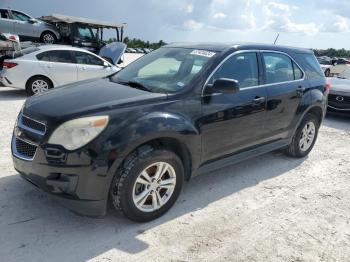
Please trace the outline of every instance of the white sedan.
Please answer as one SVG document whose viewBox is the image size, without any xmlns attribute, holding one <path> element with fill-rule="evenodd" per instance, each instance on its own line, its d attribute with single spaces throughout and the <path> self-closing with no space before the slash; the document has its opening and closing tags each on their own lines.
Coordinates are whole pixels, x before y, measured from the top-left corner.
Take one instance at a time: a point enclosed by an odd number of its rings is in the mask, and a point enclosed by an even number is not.
<svg viewBox="0 0 350 262">
<path fill-rule="evenodd" d="M 40 93 L 46 91 L 51 88 L 78 81 L 94 78 L 100 78 L 112 75 L 121 69 L 113 65 L 104 59 L 86 50 L 69 46 L 57 45 L 43 45 L 45 46 L 32 47 L 22 50 L 21 54 L 17 57 L 13 59 L 6 59 L 3 63 L 3 68 L 0 72 L 0 82 L 5 86 L 25 89 L 29 95 Z"/>
</svg>

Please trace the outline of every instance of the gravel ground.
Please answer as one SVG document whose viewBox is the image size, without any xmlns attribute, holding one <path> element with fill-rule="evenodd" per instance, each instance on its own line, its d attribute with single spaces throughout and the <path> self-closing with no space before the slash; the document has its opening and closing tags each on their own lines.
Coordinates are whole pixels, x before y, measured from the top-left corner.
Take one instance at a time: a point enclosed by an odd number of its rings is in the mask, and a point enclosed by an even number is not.
<svg viewBox="0 0 350 262">
<path fill-rule="evenodd" d="M 176 204 L 166 215 L 155 221 L 144 224 L 133 223 L 110 210 L 105 219 L 94 219 L 77 216 L 59 205 L 47 195 L 21 179 L 13 169 L 10 154 L 10 139 L 15 118 L 25 98 L 24 92 L 1 87 L 0 92 L 0 239 L 0 260 L 8 262 L 13 261 L 195 261 L 350 261 L 350 118 L 330 116 L 324 121 L 315 147 L 307 159 L 290 159 L 277 151 L 239 164 L 197 177 L 185 185 L 183 192 Z"/>
</svg>

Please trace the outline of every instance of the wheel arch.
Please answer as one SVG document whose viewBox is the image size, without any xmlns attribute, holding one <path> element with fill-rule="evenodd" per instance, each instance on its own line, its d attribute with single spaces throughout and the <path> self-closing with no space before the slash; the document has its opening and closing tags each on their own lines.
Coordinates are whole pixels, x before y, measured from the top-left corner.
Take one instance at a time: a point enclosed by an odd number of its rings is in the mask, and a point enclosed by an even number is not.
<svg viewBox="0 0 350 262">
<path fill-rule="evenodd" d="M 185 179 L 189 180 L 191 177 L 193 162 L 191 152 L 187 145 L 184 142 L 177 138 L 169 136 L 159 136 L 145 140 L 139 143 L 134 144 L 128 148 L 121 158 L 118 159 L 112 164 L 116 166 L 110 168 L 116 173 L 122 167 L 124 163 L 130 155 L 138 149 L 144 146 L 149 145 L 155 148 L 160 148 L 168 150 L 173 152 L 180 158 L 182 162 L 184 167 Z"/>
<path fill-rule="evenodd" d="M 42 38 L 45 33 L 49 33 L 53 34 L 55 38 L 55 43 L 59 38 L 59 37 L 56 32 L 53 32 L 55 31 L 49 29 L 45 29 L 45 30 L 41 32 L 40 37 L 41 42 L 42 40 Z"/>
<path fill-rule="evenodd" d="M 25 86 L 26 90 L 29 86 L 28 85 L 31 80 L 38 77 L 46 78 L 52 85 L 52 89 L 53 88 L 55 87 L 54 83 L 49 77 L 45 75 L 37 74 L 38 75 L 34 75 L 29 78 L 26 82 Z"/>
<path fill-rule="evenodd" d="M 305 115 L 310 113 L 311 114 L 315 115 L 316 116 L 319 123 L 320 124 L 322 123 L 324 112 L 322 108 L 323 107 L 317 106 L 312 106 L 312 107 L 308 109 L 304 115 L 305 117 Z"/>
</svg>

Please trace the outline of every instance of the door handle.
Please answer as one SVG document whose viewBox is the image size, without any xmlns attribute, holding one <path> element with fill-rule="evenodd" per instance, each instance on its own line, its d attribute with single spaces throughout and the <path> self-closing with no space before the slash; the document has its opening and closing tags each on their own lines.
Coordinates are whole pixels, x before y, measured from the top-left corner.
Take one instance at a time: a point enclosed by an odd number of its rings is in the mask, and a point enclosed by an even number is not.
<svg viewBox="0 0 350 262">
<path fill-rule="evenodd" d="M 265 102 L 266 98 L 264 97 L 256 97 L 253 99 L 253 103 L 256 104 L 260 104 Z"/>
</svg>

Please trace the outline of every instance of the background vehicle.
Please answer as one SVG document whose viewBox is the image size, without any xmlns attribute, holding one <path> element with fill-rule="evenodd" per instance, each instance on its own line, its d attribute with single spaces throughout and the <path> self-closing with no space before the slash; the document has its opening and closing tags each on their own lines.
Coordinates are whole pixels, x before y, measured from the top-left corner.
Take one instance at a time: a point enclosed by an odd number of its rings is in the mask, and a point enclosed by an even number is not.
<svg viewBox="0 0 350 262">
<path fill-rule="evenodd" d="M 43 21 L 34 18 L 22 12 L 16 10 L 6 9 L 0 9 L 0 32 L 5 33 L 10 33 L 15 34 L 19 36 L 21 41 L 26 40 L 32 40 L 36 41 L 38 40 L 43 43 L 48 43 L 52 44 L 57 42 L 60 38 L 60 35 L 56 27 Z"/>
<path fill-rule="evenodd" d="M 332 65 L 331 60 L 329 59 L 321 58 L 317 58 L 317 59 L 320 64 L 321 68 L 324 72 L 326 77 L 330 77 L 330 68 Z"/>
<path fill-rule="evenodd" d="M 27 99 L 14 130 L 12 145 L 14 166 L 23 177 L 59 198 L 65 204 L 77 212 L 87 215 L 102 215 L 106 213 L 107 200 L 111 199 L 116 209 L 134 221 L 147 221 L 157 218 L 171 208 L 180 193 L 184 179 L 190 179 L 193 175 L 214 170 L 263 153 L 282 148 L 292 157 L 304 157 L 312 150 L 324 115 L 329 87 L 322 71 L 312 51 L 268 45 L 190 44 L 173 44 L 158 49 L 142 57 L 111 77 L 71 85 Z M 83 94 L 84 99 L 76 100 Z"/>
<path fill-rule="evenodd" d="M 103 40 L 103 35 L 104 29 L 112 29 L 116 31 L 116 42 L 122 42 L 123 40 L 124 28 L 127 27 L 125 23 L 121 24 L 117 24 L 108 22 L 100 21 L 84 18 L 69 16 L 58 14 L 54 14 L 47 16 L 42 16 L 40 19 L 49 23 L 57 27 L 62 37 L 63 44 L 68 44 L 76 47 L 80 47 L 95 53 L 99 53 L 100 49 L 106 44 Z"/>
<path fill-rule="evenodd" d="M 328 110 L 332 112 L 332 111 L 344 113 L 350 113 L 350 68 L 349 68 L 344 71 L 337 76 L 339 77 L 333 78 L 329 78 L 330 83 L 332 87 L 330 91 L 330 93 L 328 97 Z"/>
<path fill-rule="evenodd" d="M 119 69 L 102 58 L 86 50 L 67 46 L 53 45 L 46 45 L 44 46 L 32 47 L 25 49 L 13 59 L 6 59 L 3 63 L 3 69 L 0 73 L 0 82 L 6 86 L 26 89 L 27 93 L 31 95 L 46 91 L 51 88 L 77 81 L 108 76 L 118 71 Z"/>
<path fill-rule="evenodd" d="M 341 73 L 348 68 L 350 68 L 350 61 L 346 59 L 342 58 L 336 58 L 338 59 L 334 59 L 331 61 L 330 74 L 332 76 L 337 75 Z"/>
</svg>

